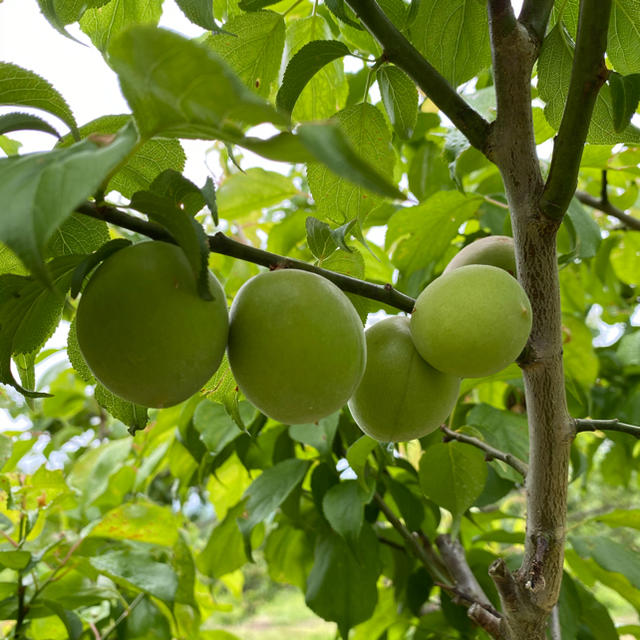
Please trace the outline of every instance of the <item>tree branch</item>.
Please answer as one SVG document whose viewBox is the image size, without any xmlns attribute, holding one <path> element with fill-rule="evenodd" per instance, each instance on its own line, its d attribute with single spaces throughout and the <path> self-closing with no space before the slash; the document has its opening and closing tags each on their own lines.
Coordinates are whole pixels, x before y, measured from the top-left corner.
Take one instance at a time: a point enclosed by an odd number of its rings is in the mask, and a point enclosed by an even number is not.
<svg viewBox="0 0 640 640">
<path fill-rule="evenodd" d="M 459 543 L 453 541 L 447 536 L 439 536 L 436 542 L 443 559 L 436 553 L 427 537 L 414 534 L 399 520 L 377 491 L 374 498 L 387 519 L 405 541 L 409 549 L 420 561 L 435 580 L 435 584 L 453 596 L 454 600 L 467 607 L 469 617 L 497 639 L 504 638 L 500 631 L 500 616 L 485 594 L 469 568 L 464 555 L 464 550 Z"/>
<path fill-rule="evenodd" d="M 611 6 L 611 0 L 581 0 L 577 36 L 569 89 L 562 120 L 555 140 L 549 173 L 541 201 L 541 211 L 550 218 L 557 220 L 562 218 L 569 204 L 575 190 L 580 162 L 593 111 L 598 93 L 608 74 L 604 61 Z"/>
<path fill-rule="evenodd" d="M 467 561 L 464 549 L 458 540 L 452 539 L 450 535 L 443 534 L 436 537 L 436 543 L 442 559 L 449 573 L 455 582 L 457 591 L 461 592 L 463 598 L 480 606 L 497 618 L 501 617 L 485 593 L 472 572 Z"/>
<path fill-rule="evenodd" d="M 549 18 L 553 5 L 553 0 L 524 0 L 518 19 L 538 40 L 541 44 L 544 38 Z"/>
<path fill-rule="evenodd" d="M 626 433 L 640 439 L 640 426 L 633 425 L 621 422 L 617 419 L 605 420 L 579 419 L 575 419 L 574 421 L 577 433 L 582 432 L 591 432 L 599 430 L 604 431 L 608 430 Z"/>
<path fill-rule="evenodd" d="M 415 300 L 393 288 L 391 284 L 380 285 L 367 282 L 356 278 L 318 267 L 308 263 L 269 252 L 247 245 L 229 238 L 220 231 L 208 237 L 210 251 L 240 259 L 273 269 L 278 268 L 292 268 L 312 272 L 325 277 L 344 291 L 375 300 L 409 313 L 414 309 Z M 129 215 L 112 206 L 93 203 L 84 203 L 75 209 L 79 213 L 117 225 L 156 240 L 175 243 L 173 238 L 162 226 Z"/>
<path fill-rule="evenodd" d="M 502 619 L 494 615 L 478 604 L 474 603 L 469 608 L 467 613 L 469 618 L 493 637 L 497 639 L 505 638 L 502 628 Z"/>
<path fill-rule="evenodd" d="M 375 0 L 348 0 L 348 3 L 368 30 L 383 47 L 385 58 L 405 71 L 428 97 L 437 105 L 467 138 L 470 144 L 486 154 L 487 135 L 490 127 L 489 123 L 466 102 L 437 70 L 428 62 L 387 17 Z"/>
<path fill-rule="evenodd" d="M 559 609 L 557 604 L 552 611 L 551 615 L 549 619 L 549 629 L 551 640 L 562 640 L 562 632 L 560 622 Z"/>
<path fill-rule="evenodd" d="M 630 215 L 611 204 L 608 200 L 598 199 L 583 191 L 576 191 L 575 196 L 584 205 L 589 206 L 617 219 L 630 229 L 640 231 L 640 219 Z"/>
<path fill-rule="evenodd" d="M 387 519 L 405 541 L 411 552 L 417 557 L 433 578 L 444 584 L 444 588 L 451 588 L 446 586 L 450 583 L 451 579 L 444 564 L 432 548 L 430 542 L 426 539 L 421 543 L 419 539 L 398 519 L 379 493 L 375 492 L 374 498 Z"/>
<path fill-rule="evenodd" d="M 504 452 L 493 447 L 487 443 L 477 438 L 450 429 L 444 425 L 439 428 L 445 433 L 444 441 L 455 440 L 472 445 L 482 450 L 486 453 L 485 459 L 488 461 L 495 459 L 499 460 L 512 467 L 525 478 L 528 471 L 528 465 L 517 457 L 509 453 Z"/>
</svg>

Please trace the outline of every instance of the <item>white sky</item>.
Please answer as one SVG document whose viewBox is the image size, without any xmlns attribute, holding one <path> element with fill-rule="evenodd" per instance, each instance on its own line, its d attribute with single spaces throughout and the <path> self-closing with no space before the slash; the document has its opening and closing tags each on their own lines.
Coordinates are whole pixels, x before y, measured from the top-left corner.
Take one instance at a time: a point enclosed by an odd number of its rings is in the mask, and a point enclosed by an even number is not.
<svg viewBox="0 0 640 640">
<path fill-rule="evenodd" d="M 11 62 L 39 74 L 51 83 L 65 98 L 80 125 L 104 115 L 131 112 L 120 92 L 117 77 L 105 63 L 100 53 L 92 46 L 83 46 L 63 36 L 53 29 L 42 15 L 35 0 L 5 0 L 0 3 L 0 61 Z M 197 184 L 202 185 L 209 173 L 205 165 L 205 152 L 211 146 L 211 142 L 183 141 L 188 160 L 185 174 Z M 202 34 L 203 30 L 188 21 L 173 0 L 164 0 L 161 25 L 191 37 Z M 23 143 L 21 152 L 47 150 L 55 143 L 51 135 L 35 132 L 18 132 L 8 136 Z M 67 133 L 67 129 L 59 120 L 40 111 L 32 111 L 51 122 L 61 133 Z M 82 33 L 77 24 L 68 26 L 67 31 L 82 42 L 90 43 L 88 37 Z M 0 114 L 16 109 L 0 107 Z"/>
</svg>

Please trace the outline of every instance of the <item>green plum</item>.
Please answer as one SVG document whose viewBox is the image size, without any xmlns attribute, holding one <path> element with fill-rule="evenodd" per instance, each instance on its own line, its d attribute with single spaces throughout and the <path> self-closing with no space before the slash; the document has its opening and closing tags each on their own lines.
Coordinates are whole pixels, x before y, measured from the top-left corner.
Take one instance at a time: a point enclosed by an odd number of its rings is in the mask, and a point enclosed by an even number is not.
<svg viewBox="0 0 640 640">
<path fill-rule="evenodd" d="M 364 433 L 380 441 L 396 442 L 420 438 L 438 428 L 445 420 L 455 405 L 460 385 L 460 378 L 436 370 L 419 355 L 412 341 L 409 317 L 397 316 L 380 321 L 365 331 L 367 347 L 367 363 L 362 380 L 348 403 L 353 417 Z"/>
<path fill-rule="evenodd" d="M 124 399 L 148 407 L 168 407 L 182 402 L 200 389 L 218 368 L 224 355 L 228 333 L 228 311 L 224 291 L 214 275 L 209 273 L 209 281 L 214 300 L 206 301 L 198 295 L 194 274 L 181 248 L 164 242 L 145 242 L 122 249 L 111 256 L 99 267 L 86 285 L 77 308 L 76 325 L 80 350 L 93 374 L 110 391 Z"/>
<path fill-rule="evenodd" d="M 501 268 L 487 265 L 466 265 L 444 274 L 429 284 L 418 297 L 411 319 L 411 333 L 416 348 L 423 358 L 438 370 L 461 377 L 478 377 L 490 375 L 504 368 L 518 357 L 525 345 L 531 330 L 532 314 L 530 302 L 525 292 L 517 280 Z"/>
<path fill-rule="evenodd" d="M 328 280 L 316 274 L 299 270 L 280 269 L 260 274 L 246 282 L 237 293 L 230 310 L 230 329 L 228 351 L 230 366 L 240 389 L 257 408 L 268 416 L 285 424 L 312 423 L 340 409 L 348 400 L 362 377 L 366 360 L 366 351 L 363 326 L 353 305 L 342 291 Z"/>
<path fill-rule="evenodd" d="M 470 243 L 458 252 L 446 267 L 443 273 L 447 273 L 459 267 L 472 264 L 481 264 L 492 265 L 504 269 L 515 276 L 516 272 L 516 267 L 514 245 L 513 239 L 508 236 L 501 236 L 498 235 L 482 238 Z"/>
</svg>

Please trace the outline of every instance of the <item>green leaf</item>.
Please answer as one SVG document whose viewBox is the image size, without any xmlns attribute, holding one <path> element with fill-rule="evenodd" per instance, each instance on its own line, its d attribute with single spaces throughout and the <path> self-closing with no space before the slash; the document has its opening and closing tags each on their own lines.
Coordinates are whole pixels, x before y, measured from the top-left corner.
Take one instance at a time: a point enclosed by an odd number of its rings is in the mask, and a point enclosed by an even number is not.
<svg viewBox="0 0 640 640">
<path fill-rule="evenodd" d="M 94 398 L 99 405 L 105 409 L 115 418 L 119 420 L 129 427 L 131 434 L 144 428 L 148 421 L 148 412 L 147 408 L 125 400 L 114 394 L 101 384 L 97 382 L 94 392 Z"/>
<path fill-rule="evenodd" d="M 266 470 L 254 480 L 245 493 L 248 498 L 243 516 L 240 522 L 240 528 L 246 536 L 256 524 L 263 521 L 284 502 L 297 485 L 301 483 L 309 467 L 309 461 L 292 458 L 283 461 Z"/>
<path fill-rule="evenodd" d="M 623 336 L 617 348 L 617 355 L 624 367 L 640 367 L 640 331 L 636 331 Z"/>
<path fill-rule="evenodd" d="M 340 536 L 332 532 L 324 532 L 319 535 L 316 543 L 313 568 L 307 580 L 306 604 L 323 619 L 337 622 L 342 638 L 347 638 L 350 629 L 357 624 L 369 618 L 374 611 L 377 601 L 377 591 L 376 584 L 380 569 L 380 561 L 378 555 L 378 542 L 369 524 L 363 526 L 357 545 L 357 552 L 354 552 Z"/>
<path fill-rule="evenodd" d="M 315 73 L 306 83 L 300 94 L 296 99 L 291 116 L 294 121 L 305 122 L 324 120 L 334 116 L 337 111 L 345 106 L 349 91 L 349 87 L 344 72 L 344 67 L 342 59 L 338 57 Z M 286 68 L 302 48 L 315 41 L 331 41 L 335 36 L 326 19 L 320 15 L 316 14 L 296 21 L 287 25 L 287 30 L 285 44 L 285 54 L 283 63 Z"/>
<path fill-rule="evenodd" d="M 589 389 L 595 382 L 599 368 L 599 362 L 592 345 L 593 335 L 582 319 L 568 314 L 563 314 L 562 320 L 563 324 L 563 351 L 565 371 L 567 376 L 579 384 L 585 389 Z"/>
<path fill-rule="evenodd" d="M 312 564 L 312 553 L 311 542 L 306 532 L 286 525 L 280 524 L 276 529 L 272 530 L 267 539 L 265 547 L 265 558 L 268 565 L 269 577 L 274 581 L 293 585 L 304 591 L 308 574 Z"/>
<path fill-rule="evenodd" d="M 359 480 L 364 484 L 366 479 L 366 472 L 367 460 L 369 456 L 378 446 L 378 441 L 366 435 L 363 435 L 350 445 L 346 453 L 346 457 L 350 467 L 357 475 Z"/>
<path fill-rule="evenodd" d="M 305 145 L 323 164 L 310 163 L 307 172 L 310 188 L 316 204 L 320 218 L 331 220 L 340 224 L 355 219 L 364 220 L 366 216 L 381 200 L 375 194 L 395 199 L 405 199 L 402 194 L 387 178 L 396 160 L 390 145 L 390 135 L 381 113 L 374 107 L 368 104 L 359 104 L 339 112 L 336 117 L 338 127 L 327 124 L 312 124 L 299 126 L 298 134 Z"/>
<path fill-rule="evenodd" d="M 546 102 L 545 115 L 551 126 L 558 130 L 563 113 L 568 91 L 574 52 L 574 46 L 568 34 L 558 24 L 549 32 L 545 38 L 538 63 L 538 86 L 540 98 Z M 640 129 L 630 124 L 623 130 L 617 133 L 614 124 L 614 112 L 610 87 L 605 84 L 598 93 L 586 142 L 594 144 L 614 144 L 620 142 L 633 143 L 640 142 Z"/>
<path fill-rule="evenodd" d="M 364 509 L 366 498 L 358 482 L 354 480 L 345 480 L 333 486 L 325 493 L 322 503 L 323 512 L 333 530 L 343 537 L 354 551 L 361 532 L 364 520 Z"/>
<path fill-rule="evenodd" d="M 0 105 L 16 105 L 40 109 L 58 117 L 71 129 L 72 133 L 77 134 L 77 124 L 72 112 L 65 100 L 51 84 L 37 74 L 11 63 L 0 62 Z"/>
<path fill-rule="evenodd" d="M 617 277 L 625 283 L 634 286 L 638 279 L 638 256 L 640 256 L 640 234 L 635 234 L 623 234 L 619 242 L 611 253 L 611 264 Z"/>
<path fill-rule="evenodd" d="M 336 240 L 333 235 L 331 227 L 326 223 L 321 221 L 314 217 L 308 216 L 305 222 L 307 242 L 308 247 L 315 257 L 321 260 L 332 254 L 338 247 Z"/>
<path fill-rule="evenodd" d="M 604 523 L 611 527 L 628 527 L 640 530 L 640 509 L 618 509 L 602 515 L 594 516 L 595 521 Z"/>
<path fill-rule="evenodd" d="M 79 497 L 85 504 L 89 505 L 99 498 L 107 489 L 109 485 L 109 478 L 121 468 L 131 449 L 131 439 L 126 438 L 108 442 L 97 448 L 89 449 L 76 460 L 67 478 L 67 482 L 69 486 L 78 490 Z"/>
<path fill-rule="evenodd" d="M 96 570 L 122 585 L 135 588 L 166 602 L 173 602 L 177 587 L 177 577 L 173 569 L 166 564 L 154 561 L 151 554 L 138 551 L 122 550 L 118 551 L 108 551 L 89 559 L 90 563 Z"/>
<path fill-rule="evenodd" d="M 607 608 L 595 598 L 593 594 L 578 582 L 574 582 L 580 602 L 580 620 L 590 630 L 592 638 L 599 640 L 618 640 L 619 636 Z"/>
<path fill-rule="evenodd" d="M 56 229 L 48 243 L 46 252 L 49 257 L 58 257 L 64 255 L 79 255 L 92 253 L 109 241 L 109 232 L 106 222 L 94 219 L 84 215 L 73 213 L 61 226 Z"/>
<path fill-rule="evenodd" d="M 345 3 L 344 0 L 326 0 L 325 4 L 329 9 L 333 15 L 346 24 L 358 30 L 363 30 L 363 28 L 357 20 L 357 16 L 352 11 Z"/>
<path fill-rule="evenodd" d="M 56 129 L 43 119 L 37 116 L 30 114 L 17 112 L 13 112 L 0 116 L 0 134 L 2 134 L 14 131 L 27 130 L 39 131 L 52 134 L 58 138 L 61 136 Z"/>
<path fill-rule="evenodd" d="M 243 137 L 234 124 L 258 124 L 262 122 L 285 124 L 285 118 L 267 103 L 246 88 L 239 78 L 230 70 L 226 63 L 206 47 L 169 31 L 146 26 L 136 26 L 128 30 L 115 39 L 110 48 L 109 62 L 119 76 L 123 93 L 134 113 L 144 139 L 160 134 L 169 137 L 236 140 Z"/>
<path fill-rule="evenodd" d="M 298 194 L 298 190 L 290 178 L 278 173 L 255 167 L 250 169 L 245 172 L 232 174 L 219 186 L 216 196 L 216 200 L 219 214 L 222 218 L 232 221 L 241 220 L 253 213 L 280 203 Z"/>
<path fill-rule="evenodd" d="M 640 99 L 640 73 L 624 76 L 612 71 L 609 75 L 608 80 L 611 92 L 613 115 L 614 130 L 618 133 L 624 130 L 630 123 L 631 119 L 635 113 Z"/>
<path fill-rule="evenodd" d="M 425 141 L 415 152 L 410 162 L 408 172 L 409 187 L 412 193 L 421 201 L 439 191 L 450 190 L 457 188 L 451 177 L 448 163 L 445 159 L 442 151 L 438 145 L 431 141 Z"/>
<path fill-rule="evenodd" d="M 93 537 L 100 537 L 138 541 L 169 547 L 174 545 L 178 538 L 178 530 L 176 517 L 169 508 L 142 501 L 125 504 L 106 513 L 92 530 L 89 535 Z"/>
<path fill-rule="evenodd" d="M 14 156 L 18 154 L 19 150 L 22 145 L 22 143 L 7 137 L 3 135 L 0 135 L 0 149 L 8 156 Z"/>
<path fill-rule="evenodd" d="M 398 135 L 404 139 L 410 138 L 416 125 L 418 112 L 418 91 L 413 81 L 400 68 L 390 65 L 386 65 L 377 70 L 377 79 L 379 86 L 382 100 L 390 121 Z"/>
<path fill-rule="evenodd" d="M 247 12 L 257 11 L 271 5 L 276 4 L 279 0 L 241 0 L 238 4 L 239 8 Z"/>
<path fill-rule="evenodd" d="M 640 589 L 640 559 L 636 550 L 613 540 L 609 537 L 587 537 L 571 536 L 570 540 L 573 547 L 582 558 L 592 558 L 602 567 L 608 571 L 619 573 L 625 576 L 636 589 Z"/>
<path fill-rule="evenodd" d="M 244 501 L 229 510 L 224 520 L 213 529 L 205 547 L 196 559 L 197 568 L 205 575 L 211 577 L 219 578 L 243 566 L 247 561 L 242 534 L 238 526 L 238 520 L 244 513 L 245 506 Z"/>
<path fill-rule="evenodd" d="M 216 455 L 230 442 L 243 433 L 222 405 L 209 400 L 204 400 L 198 404 L 194 413 L 193 420 L 194 426 L 200 435 L 200 438 L 207 448 L 211 455 Z"/>
<path fill-rule="evenodd" d="M 0 159 L 0 200 L 5 203 L 5 209 L 0 220 L 0 240 L 12 249 L 35 276 L 45 282 L 51 282 L 43 261 L 45 247 L 55 231 L 72 213 L 74 209 L 97 190 L 111 171 L 126 158 L 137 142 L 137 133 L 132 123 L 123 128 L 114 141 L 106 146 L 99 146 L 87 140 L 78 143 L 66 149 L 57 149 L 50 152 Z"/>
<path fill-rule="evenodd" d="M 407 484 L 395 480 L 390 477 L 386 477 L 385 482 L 398 509 L 408 528 L 412 531 L 421 531 L 425 515 L 424 509 L 421 498 L 412 491 Z"/>
<path fill-rule="evenodd" d="M 277 79 L 285 40 L 285 30 L 284 19 L 280 14 L 269 11 L 257 11 L 252 13 L 238 15 L 230 19 L 225 25 L 225 29 L 228 33 L 213 35 L 206 40 L 206 45 L 221 57 L 249 88 L 259 95 L 268 98 Z"/>
<path fill-rule="evenodd" d="M 0 566 L 15 570 L 21 570 L 26 568 L 31 561 L 32 556 L 30 552 L 21 550 L 12 550 L 8 551 L 0 551 Z"/>
<path fill-rule="evenodd" d="M 56 616 L 60 619 L 64 626 L 69 640 L 80 640 L 83 629 L 83 624 L 80 618 L 75 612 L 67 610 L 58 603 L 42 597 L 39 602 L 50 610 L 54 612 Z M 50 632 L 50 628 L 46 628 L 48 633 Z M 51 626 L 47 624 L 47 627 Z"/>
<path fill-rule="evenodd" d="M 473 77 L 481 70 L 489 66 L 491 61 L 489 43 L 488 21 L 485 4 L 476 0 L 420 0 L 415 20 L 410 28 L 411 40 L 416 47 L 443 76 L 453 85 L 457 86 Z"/>
<path fill-rule="evenodd" d="M 615 0 L 613 4 L 609 27 L 607 46 L 607 55 L 615 70 L 621 74 L 640 73 L 640 5 L 637 0 Z"/>
<path fill-rule="evenodd" d="M 213 8 L 213 4 L 211 0 L 176 0 L 176 3 L 186 17 L 193 23 L 209 31 L 219 31 L 220 29 L 214 19 Z"/>
<path fill-rule="evenodd" d="M 289 428 L 289 435 L 293 440 L 307 444 L 313 447 L 322 455 L 329 454 L 332 450 L 334 438 L 338 428 L 340 414 L 338 412 L 321 419 L 317 423 L 309 424 L 291 425 Z"/>
<path fill-rule="evenodd" d="M 512 412 L 499 410 L 486 404 L 478 404 L 466 415 L 466 422 L 480 432 L 482 439 L 495 448 L 514 455 L 524 462 L 528 462 L 529 448 L 529 439 L 527 421 L 526 417 Z M 522 483 L 523 477 L 514 469 L 503 463 L 497 463 L 496 470 L 501 477 Z"/>
<path fill-rule="evenodd" d="M 594 219 L 574 197 L 570 204 L 563 222 L 571 227 L 571 230 L 575 238 L 575 247 L 574 251 L 575 257 L 582 259 L 587 259 L 595 256 L 602 241 L 601 231 L 600 228 Z"/>
<path fill-rule="evenodd" d="M 276 103 L 279 108 L 290 113 L 292 112 L 295 104 L 302 91 L 314 75 L 320 71 L 323 67 L 337 59 L 350 54 L 349 49 L 341 42 L 330 40 L 317 40 L 306 44 L 298 50 L 288 63 L 281 85 L 276 98 Z"/>
<path fill-rule="evenodd" d="M 210 290 L 208 265 L 209 249 L 208 239 L 201 224 L 182 208 L 174 203 L 169 197 L 149 191 L 139 191 L 134 194 L 130 204 L 131 208 L 146 214 L 151 221 L 158 223 L 168 231 L 183 251 L 189 262 L 195 279 L 200 297 L 206 300 L 213 300 L 213 295 Z"/>
<path fill-rule="evenodd" d="M 186 157 L 179 140 L 156 138 L 139 145 L 123 165 L 111 176 L 105 191 L 115 190 L 127 198 L 131 198 L 136 191 L 149 189 L 153 181 L 163 172 L 169 170 L 180 172 L 184 169 Z M 130 115 L 112 115 L 98 118 L 82 126 L 79 131 L 81 137 L 87 137 L 93 134 L 100 136 L 108 136 L 115 133 L 133 119 Z M 58 146 L 69 146 L 72 142 L 69 136 L 65 136 L 60 142 Z"/>
<path fill-rule="evenodd" d="M 461 224 L 471 218 L 481 204 L 481 200 L 473 196 L 467 197 L 456 191 L 437 192 L 419 205 L 398 210 L 390 219 L 385 240 L 387 247 L 395 246 L 392 259 L 395 266 L 407 274 L 424 268 L 440 259 L 457 233 Z"/>
<path fill-rule="evenodd" d="M 60 18 L 57 12 L 57 0 L 37 0 L 41 12 L 52 27 L 62 35 L 80 44 L 83 44 L 66 31 L 65 26 L 66 23 Z"/>
<path fill-rule="evenodd" d="M 80 27 L 91 39 L 95 47 L 103 53 L 107 51 L 112 41 L 116 39 L 118 35 L 134 25 L 146 24 L 157 25 L 162 13 L 162 0 L 146 0 L 142 3 L 135 0 L 120 0 L 109 2 L 104 6 L 87 10 L 80 20 Z"/>
<path fill-rule="evenodd" d="M 434 444 L 425 451 L 420 460 L 419 471 L 420 486 L 425 494 L 438 505 L 447 509 L 455 516 L 459 516 L 470 507 L 482 492 L 487 476 L 487 464 L 481 451 L 469 445 L 457 442 Z"/>
<path fill-rule="evenodd" d="M 17 353 L 25 354 L 38 350 L 52 334 L 60 318 L 65 300 L 65 294 L 70 285 L 72 274 L 82 256 L 69 256 L 55 259 L 48 264 L 50 277 L 53 287 L 48 289 L 40 282 L 30 277 L 11 274 L 0 276 L 0 381 L 11 385 L 28 397 L 38 397 L 44 395 L 23 389 L 15 380 L 11 371 L 10 362 L 11 355 Z"/>
</svg>

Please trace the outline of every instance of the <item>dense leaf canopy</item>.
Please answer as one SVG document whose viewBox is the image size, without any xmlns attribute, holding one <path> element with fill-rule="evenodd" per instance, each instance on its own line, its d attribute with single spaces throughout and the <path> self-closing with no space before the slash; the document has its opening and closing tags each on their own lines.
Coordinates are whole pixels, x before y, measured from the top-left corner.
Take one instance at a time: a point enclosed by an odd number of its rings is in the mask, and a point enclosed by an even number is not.
<svg viewBox="0 0 640 640">
<path fill-rule="evenodd" d="M 504 585 L 514 572 L 518 598 L 539 616 L 531 640 L 547 637 L 566 640 L 640 639 L 640 511 L 637 506 L 640 417 L 640 43 L 639 0 L 526 2 L 517 22 L 506 2 L 467 0 L 325 0 L 176 0 L 180 10 L 202 33 L 193 39 L 159 26 L 162 0 L 37 0 L 52 29 L 97 49 L 117 76 L 130 111 L 79 123 L 65 97 L 35 69 L 0 61 L 0 326 L 0 408 L 8 420 L 0 437 L 0 623 L 2 636 L 33 640 L 250 638 L 238 621 L 250 613 L 256 592 L 287 584 L 303 594 L 307 607 L 346 640 L 524 639 Z M 411 442 L 381 443 L 361 433 L 347 407 L 312 424 L 282 424 L 263 415 L 239 391 L 226 358 L 200 393 L 169 409 L 149 409 L 124 401 L 95 380 L 78 345 L 74 319 L 80 293 L 96 265 L 127 243 L 151 239 L 174 242 L 184 250 L 205 299 L 208 268 L 219 277 L 230 305 L 242 284 L 266 268 L 302 268 L 327 277 L 347 292 L 364 325 L 413 309 L 413 301 L 465 245 L 491 235 L 515 235 L 519 277 L 532 302 L 535 329 L 519 361 L 490 376 L 462 380 L 457 404 L 442 429 Z M 207 140 L 216 163 L 204 185 L 184 175 L 184 140 Z M 508 94 L 504 70 L 528 58 L 526 80 Z M 41 149 L 23 153 L 14 134 L 22 129 L 41 132 Z M 527 33 L 514 46 L 510 34 Z"/>
</svg>

